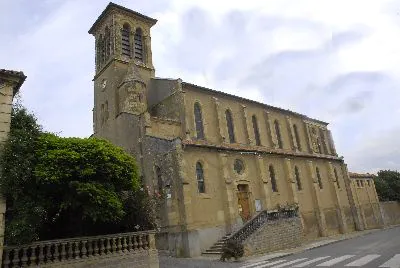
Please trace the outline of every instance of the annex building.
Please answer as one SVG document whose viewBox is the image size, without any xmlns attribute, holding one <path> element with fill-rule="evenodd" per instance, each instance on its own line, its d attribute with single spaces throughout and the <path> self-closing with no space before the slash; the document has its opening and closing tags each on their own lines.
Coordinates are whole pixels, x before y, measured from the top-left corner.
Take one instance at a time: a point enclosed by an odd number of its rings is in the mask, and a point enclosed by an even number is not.
<svg viewBox="0 0 400 268">
<path fill-rule="evenodd" d="M 153 190 L 166 193 L 160 221 L 161 229 L 158 239 L 159 248 L 168 250 L 177 256 L 198 256 L 223 236 L 238 229 L 260 211 L 271 210 L 283 205 L 299 204 L 302 229 L 306 239 L 360 230 L 381 225 L 379 202 L 372 179 L 367 176 L 356 181 L 366 180 L 362 187 L 351 180 L 345 162 L 336 152 L 334 142 L 327 123 L 291 111 L 235 96 L 177 79 L 156 78 L 152 58 L 150 28 L 156 24 L 156 20 L 121 6 L 110 3 L 88 31 L 95 37 L 95 62 L 93 122 L 94 136 L 107 139 L 135 156 L 141 171 L 142 181 Z M 366 204 L 368 208 L 367 212 L 360 207 Z"/>
</svg>

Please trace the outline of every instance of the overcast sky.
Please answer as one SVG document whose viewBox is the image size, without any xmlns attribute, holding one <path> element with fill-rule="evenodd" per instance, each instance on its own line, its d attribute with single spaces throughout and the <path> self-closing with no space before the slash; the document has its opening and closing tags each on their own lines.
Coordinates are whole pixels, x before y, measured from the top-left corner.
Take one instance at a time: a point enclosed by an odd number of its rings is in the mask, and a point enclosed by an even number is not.
<svg viewBox="0 0 400 268">
<path fill-rule="evenodd" d="M 400 46 L 400 0 L 232 0 L 228 1 L 202 0 L 141 0 L 119 1 L 114 2 L 159 20 L 152 30 L 153 59 L 157 77 L 181 78 L 186 81 L 306 114 L 311 117 L 329 122 L 339 155 L 343 155 L 352 172 L 375 172 L 381 169 L 399 169 L 400 161 Z M 92 132 L 93 86 L 94 66 L 94 38 L 86 32 L 109 2 L 102 0 L 0 0 L 0 68 L 22 70 L 28 77 L 21 91 L 24 104 L 37 115 L 45 129 L 66 136 L 88 137 Z"/>
</svg>

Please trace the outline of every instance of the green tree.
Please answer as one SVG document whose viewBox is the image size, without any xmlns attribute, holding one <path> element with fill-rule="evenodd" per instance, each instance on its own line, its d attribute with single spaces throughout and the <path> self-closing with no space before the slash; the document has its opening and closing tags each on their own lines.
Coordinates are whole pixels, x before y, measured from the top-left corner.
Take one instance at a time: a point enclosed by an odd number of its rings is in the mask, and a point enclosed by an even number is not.
<svg viewBox="0 0 400 268">
<path fill-rule="evenodd" d="M 381 201 L 399 201 L 400 203 L 400 172 L 396 171 L 388 170 L 380 170 L 374 180 L 378 196 Z"/>
<path fill-rule="evenodd" d="M 7 199 L 6 228 L 6 244 L 17 244 L 40 240 L 87 235 L 92 235 L 136 230 L 137 225 L 143 228 L 154 228 L 153 202 L 147 191 L 140 188 L 138 171 L 135 159 L 119 148 L 107 141 L 95 138 L 62 138 L 50 133 L 43 132 L 34 115 L 30 113 L 21 105 L 17 104 L 13 106 L 10 136 L 3 149 L 0 159 L 1 170 L 0 177 L 0 189 Z"/>
</svg>

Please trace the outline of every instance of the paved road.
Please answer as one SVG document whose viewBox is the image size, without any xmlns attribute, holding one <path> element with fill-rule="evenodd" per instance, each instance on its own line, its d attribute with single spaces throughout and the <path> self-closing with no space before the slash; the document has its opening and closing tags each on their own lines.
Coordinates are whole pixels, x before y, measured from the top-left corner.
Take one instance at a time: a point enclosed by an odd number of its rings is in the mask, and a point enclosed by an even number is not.
<svg viewBox="0 0 400 268">
<path fill-rule="evenodd" d="M 266 261 L 252 262 L 251 260 L 244 262 L 233 262 L 223 263 L 216 260 L 180 259 L 165 257 L 160 257 L 160 268 L 212 267 L 253 268 L 262 268 L 269 267 L 273 268 L 290 267 L 332 267 L 339 268 L 352 267 L 375 268 L 400 268 L 400 227 L 393 228 L 375 232 L 364 236 L 342 241 L 289 256 Z"/>
</svg>

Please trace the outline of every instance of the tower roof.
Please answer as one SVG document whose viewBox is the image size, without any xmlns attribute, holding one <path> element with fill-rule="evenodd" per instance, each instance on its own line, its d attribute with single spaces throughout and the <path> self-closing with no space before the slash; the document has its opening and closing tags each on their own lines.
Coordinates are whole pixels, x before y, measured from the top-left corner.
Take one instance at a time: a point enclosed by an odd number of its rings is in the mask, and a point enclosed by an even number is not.
<svg viewBox="0 0 400 268">
<path fill-rule="evenodd" d="M 120 12 L 122 12 L 128 15 L 132 16 L 132 15 L 140 18 L 151 25 L 152 26 L 156 24 L 157 20 L 147 16 L 140 13 L 124 7 L 114 3 L 110 2 L 104 10 L 97 19 L 88 32 L 89 34 L 93 34 L 95 30 L 100 23 L 111 11 L 116 10 Z"/>
</svg>

